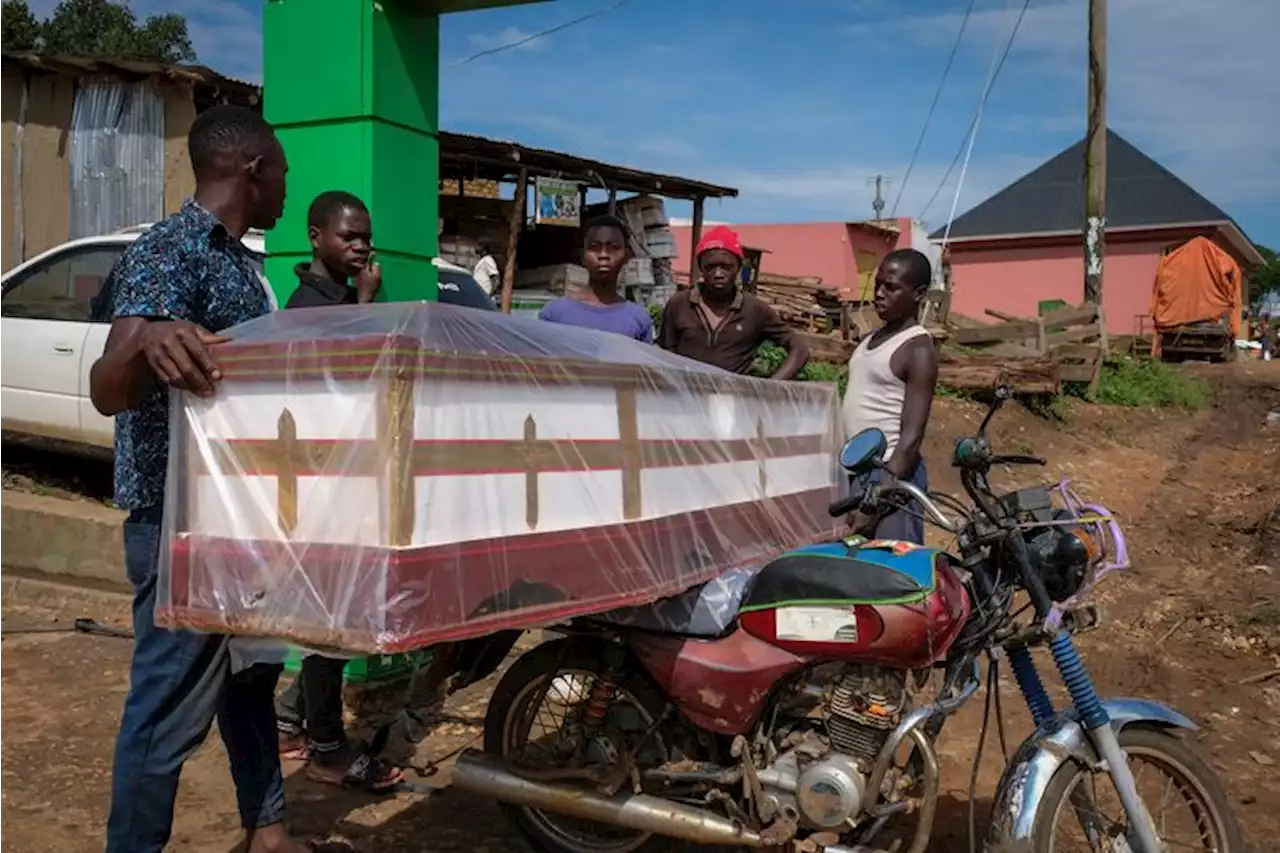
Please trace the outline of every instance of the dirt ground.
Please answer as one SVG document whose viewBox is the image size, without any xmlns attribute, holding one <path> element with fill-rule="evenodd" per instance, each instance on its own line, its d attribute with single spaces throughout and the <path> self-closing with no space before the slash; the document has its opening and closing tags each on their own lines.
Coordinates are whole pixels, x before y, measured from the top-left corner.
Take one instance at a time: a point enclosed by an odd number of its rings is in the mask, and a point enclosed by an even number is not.
<svg viewBox="0 0 1280 853">
<path fill-rule="evenodd" d="M 1192 738 L 1225 780 L 1247 837 L 1257 851 L 1280 851 L 1280 676 L 1262 677 L 1280 667 L 1280 427 L 1264 425 L 1268 412 L 1280 409 L 1280 364 L 1236 365 L 1207 372 L 1219 389 L 1215 408 L 1193 415 L 1076 405 L 1066 423 L 1054 424 L 1013 406 L 997 418 L 993 431 L 996 446 L 1010 452 L 1037 452 L 1049 458 L 1051 475 L 1069 477 L 1080 492 L 1108 505 L 1123 521 L 1136 569 L 1106 583 L 1100 593 L 1104 624 L 1079 640 L 1092 673 L 1104 695 L 1145 697 L 1174 705 L 1203 726 Z M 69 633 L 18 633 L 24 627 L 68 628 L 79 615 L 127 625 L 129 603 L 119 596 L 6 577 L 3 585 L 2 762 L 3 853 L 73 853 L 100 848 L 108 792 L 112 743 L 127 681 L 129 642 Z M 291 825 L 302 835 L 330 840 L 333 850 L 402 852 L 524 850 L 494 803 L 448 791 L 375 799 L 312 785 L 292 766 L 287 784 Z M 214 735 L 185 770 L 172 848 L 193 853 L 230 853 L 239 836 L 225 754 Z M 948 723 L 942 737 L 944 796 L 932 852 L 966 849 L 967 785 L 982 711 L 977 700 Z M 449 701 L 451 720 L 418 747 L 414 762 L 421 769 L 442 761 L 439 771 L 419 780 L 434 787 L 448 782 L 448 756 L 478 739 L 490 683 L 475 686 Z M 927 450 L 935 488 L 959 490 L 947 463 L 952 437 L 974 430 L 982 410 L 973 403 L 939 400 Z M 1011 743 L 1024 736 L 1030 727 L 1011 682 L 1001 690 Z M 976 794 L 980 827 L 1002 762 L 990 744 Z M 6 488 L 21 483 L 6 471 Z"/>
</svg>

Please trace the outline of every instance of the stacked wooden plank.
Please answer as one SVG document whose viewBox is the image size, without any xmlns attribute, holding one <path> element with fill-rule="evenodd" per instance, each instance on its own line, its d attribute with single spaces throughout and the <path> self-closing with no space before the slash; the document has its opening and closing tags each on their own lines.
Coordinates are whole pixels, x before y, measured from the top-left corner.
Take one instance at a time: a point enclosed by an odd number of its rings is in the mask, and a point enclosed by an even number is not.
<svg viewBox="0 0 1280 853">
<path fill-rule="evenodd" d="M 1007 384 L 1018 394 L 1053 394 L 1058 392 L 1060 380 L 1057 363 L 1050 357 L 1024 358 L 1011 358 L 1000 356 L 959 353 L 944 348 L 939 357 L 939 383 L 959 390 L 992 390 L 1002 384 Z"/>
<path fill-rule="evenodd" d="M 801 331 L 823 334 L 833 329 L 828 303 L 835 299 L 823 286 L 820 277 L 797 277 L 766 273 L 761 273 L 757 279 L 756 294 L 775 308 L 785 322 Z"/>
<path fill-rule="evenodd" d="M 975 351 L 984 359 L 998 359 L 1016 373 L 1025 371 L 1027 387 L 1014 389 L 1030 393 L 1044 393 L 1030 387 L 1046 382 L 1036 378 L 1046 362 L 1055 365 L 1056 382 L 1075 382 L 1089 385 L 1095 391 L 1108 348 L 1105 318 L 1099 307 L 1089 302 L 1078 306 L 1061 308 L 1036 318 L 1020 317 L 989 309 L 985 313 L 998 322 L 986 323 L 956 314 L 950 316 L 951 334 L 949 343 L 964 350 Z"/>
</svg>

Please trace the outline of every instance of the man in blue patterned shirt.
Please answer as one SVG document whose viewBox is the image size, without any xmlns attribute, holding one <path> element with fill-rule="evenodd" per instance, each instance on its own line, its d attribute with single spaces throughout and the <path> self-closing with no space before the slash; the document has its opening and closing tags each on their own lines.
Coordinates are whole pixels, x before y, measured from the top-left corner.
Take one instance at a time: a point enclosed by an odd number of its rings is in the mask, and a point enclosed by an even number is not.
<svg viewBox="0 0 1280 853">
<path fill-rule="evenodd" d="M 272 702 L 280 667 L 257 665 L 233 674 L 227 637 L 156 627 L 154 614 L 168 447 L 168 395 L 171 388 L 209 397 L 221 375 L 208 347 L 222 339 L 216 332 L 269 312 L 272 303 L 240 239 L 249 228 L 271 228 L 283 211 L 287 162 L 271 127 L 252 110 L 224 105 L 205 110 L 192 125 L 188 141 L 196 188 L 194 198 L 131 245 L 111 272 L 96 310 L 112 323 L 104 354 L 90 371 L 91 397 L 100 413 L 116 416 L 115 467 L 117 504 L 130 512 L 124 527 L 125 569 L 134 588 L 134 646 L 130 685 L 116 747 L 111 807 L 107 830 L 107 853 L 161 853 L 169 839 L 181 766 L 204 740 L 215 717 L 228 752 L 249 853 L 303 853 L 306 849 L 283 829 L 284 797 Z"/>
</svg>

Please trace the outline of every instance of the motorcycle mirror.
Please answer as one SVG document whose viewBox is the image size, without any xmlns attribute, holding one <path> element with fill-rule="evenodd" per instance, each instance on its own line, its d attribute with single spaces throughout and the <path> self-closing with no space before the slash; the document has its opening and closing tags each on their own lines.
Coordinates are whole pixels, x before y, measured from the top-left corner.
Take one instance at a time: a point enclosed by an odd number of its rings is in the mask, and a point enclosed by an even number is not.
<svg viewBox="0 0 1280 853">
<path fill-rule="evenodd" d="M 880 462 L 887 450 L 887 438 L 879 428 L 870 428 L 861 431 L 849 439 L 840 451 L 840 465 L 851 474 L 860 475 L 871 471 Z"/>
</svg>

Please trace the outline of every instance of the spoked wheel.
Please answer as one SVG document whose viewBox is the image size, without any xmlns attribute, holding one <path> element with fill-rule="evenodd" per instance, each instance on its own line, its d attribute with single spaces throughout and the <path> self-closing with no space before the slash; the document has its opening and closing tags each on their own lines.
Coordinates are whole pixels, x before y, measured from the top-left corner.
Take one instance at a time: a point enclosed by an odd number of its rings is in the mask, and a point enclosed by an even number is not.
<svg viewBox="0 0 1280 853">
<path fill-rule="evenodd" d="M 1241 853 L 1244 849 L 1241 832 L 1232 814 L 1226 794 L 1215 773 L 1179 737 L 1156 730 L 1131 727 L 1120 732 L 1119 744 L 1128 757 L 1137 787 L 1168 853 Z M 1059 769 L 1045 790 L 1043 806 L 1034 835 L 1036 853 L 1127 853 L 1138 845 L 1110 776 L 1104 771 L 1094 772 L 1073 761 Z"/>
<path fill-rule="evenodd" d="M 632 787 L 633 769 L 627 765 L 629 755 L 636 753 L 635 767 L 657 766 L 667 760 L 667 751 L 660 730 L 646 738 L 665 705 L 661 696 L 641 679 L 618 684 L 602 722 L 588 724 L 588 707 L 603 664 L 598 657 L 581 648 L 571 647 L 566 655 L 563 641 L 542 645 L 520 658 L 506 673 L 491 698 L 485 724 L 485 751 L 502 757 L 531 777 L 598 791 L 603 777 L 628 792 Z M 668 845 L 669 839 L 614 826 L 599 824 L 527 807 L 503 805 L 511 818 L 537 848 L 550 853 L 654 853 Z"/>
</svg>

